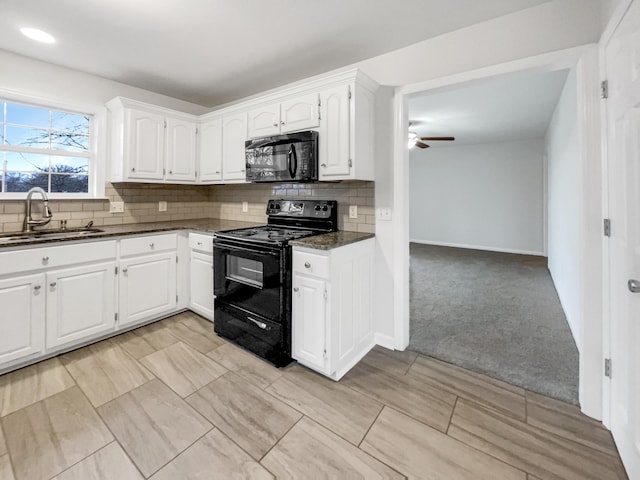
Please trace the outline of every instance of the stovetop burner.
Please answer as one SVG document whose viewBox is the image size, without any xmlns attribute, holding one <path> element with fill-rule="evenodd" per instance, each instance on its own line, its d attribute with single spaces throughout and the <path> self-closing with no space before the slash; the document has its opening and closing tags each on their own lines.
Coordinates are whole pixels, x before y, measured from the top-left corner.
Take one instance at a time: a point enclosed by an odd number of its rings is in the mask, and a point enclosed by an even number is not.
<svg viewBox="0 0 640 480">
<path fill-rule="evenodd" d="M 240 238 L 244 240 L 257 242 L 282 243 L 290 240 L 302 238 L 308 236 L 324 233 L 323 230 L 284 228 L 265 225 L 266 226 L 255 227 L 219 232 L 215 235 L 219 237 L 234 238 Z"/>
</svg>

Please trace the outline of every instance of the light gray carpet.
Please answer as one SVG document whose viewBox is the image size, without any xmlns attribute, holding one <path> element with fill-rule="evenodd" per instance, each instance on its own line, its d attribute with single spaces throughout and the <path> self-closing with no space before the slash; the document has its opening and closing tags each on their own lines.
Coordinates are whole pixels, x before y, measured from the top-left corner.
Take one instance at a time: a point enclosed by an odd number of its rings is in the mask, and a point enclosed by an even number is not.
<svg viewBox="0 0 640 480">
<path fill-rule="evenodd" d="M 416 244 L 411 243 L 410 349 L 545 395 L 576 404 L 578 403 L 578 352 L 543 257 L 511 254 Z"/>
</svg>

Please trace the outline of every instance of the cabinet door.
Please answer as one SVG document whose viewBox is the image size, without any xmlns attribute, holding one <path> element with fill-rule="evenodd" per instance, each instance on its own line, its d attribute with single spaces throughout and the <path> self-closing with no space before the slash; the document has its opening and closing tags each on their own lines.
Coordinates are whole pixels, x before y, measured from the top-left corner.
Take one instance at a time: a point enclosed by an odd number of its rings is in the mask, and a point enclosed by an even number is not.
<svg viewBox="0 0 640 480">
<path fill-rule="evenodd" d="M 222 118 L 216 118 L 199 125 L 198 141 L 199 173 L 199 183 L 208 183 L 222 180 L 222 144 L 223 140 L 222 135 Z"/>
<path fill-rule="evenodd" d="M 127 109 L 126 114 L 125 140 L 126 172 L 126 177 L 132 179 L 163 180 L 164 153 L 164 116 L 133 109 Z"/>
<path fill-rule="evenodd" d="M 2 333 L 0 337 L 0 365 L 42 352 L 44 347 L 45 291 L 44 274 L 38 274 L 12 278 L 0 281 L 0 325 L 2 325 Z"/>
<path fill-rule="evenodd" d="M 318 127 L 320 122 L 319 109 L 319 95 L 316 93 L 283 102 L 280 107 L 281 115 L 281 132 L 284 133 L 295 131 L 305 130 Z"/>
<path fill-rule="evenodd" d="M 195 122 L 181 119 L 176 119 L 168 117 L 166 120 L 166 173 L 165 177 L 167 181 L 195 182 L 196 178 L 196 126 Z"/>
<path fill-rule="evenodd" d="M 231 115 L 223 117 L 223 180 L 241 180 L 246 181 L 246 176 L 245 167 L 246 163 L 245 156 L 245 142 L 247 139 L 247 113 L 240 113 L 242 114 Z"/>
<path fill-rule="evenodd" d="M 321 92 L 321 108 L 322 112 L 320 124 L 319 145 L 319 180 L 334 180 L 350 178 L 350 111 L 349 86 L 345 85 Z"/>
<path fill-rule="evenodd" d="M 213 255 L 209 254 L 192 251 L 190 261 L 190 308 L 209 320 L 213 320 L 213 309 L 214 305 L 213 296 Z"/>
<path fill-rule="evenodd" d="M 326 284 L 324 280 L 294 273 L 293 280 L 292 319 L 292 357 L 308 367 L 322 373 L 329 373 L 330 367 L 327 362 L 326 341 Z"/>
<path fill-rule="evenodd" d="M 280 104 L 273 104 L 248 111 L 248 134 L 249 138 L 255 138 L 280 134 Z"/>
<path fill-rule="evenodd" d="M 70 343 L 102 333 L 114 331 L 115 327 L 115 288 L 116 278 L 115 269 L 116 265 L 115 261 L 100 263 L 62 269 L 46 273 L 46 283 L 47 299 L 46 310 L 47 316 L 46 347 L 51 348 Z"/>
<path fill-rule="evenodd" d="M 119 327 L 149 319 L 173 311 L 176 307 L 176 251 L 136 257 L 121 261 L 120 266 L 119 299 Z"/>
</svg>

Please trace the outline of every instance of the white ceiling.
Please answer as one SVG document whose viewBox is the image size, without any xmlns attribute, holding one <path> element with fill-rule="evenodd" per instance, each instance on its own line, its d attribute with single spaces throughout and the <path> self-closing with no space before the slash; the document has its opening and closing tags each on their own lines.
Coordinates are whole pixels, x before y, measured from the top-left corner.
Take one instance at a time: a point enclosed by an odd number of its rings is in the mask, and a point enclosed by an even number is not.
<svg viewBox="0 0 640 480">
<path fill-rule="evenodd" d="M 463 145 L 499 142 L 542 137 L 546 132 L 568 74 L 568 69 L 548 72 L 523 72 L 493 77 L 439 90 L 417 94 L 409 100 L 409 118 L 412 123 L 410 130 L 416 132 L 420 136 L 454 136 L 456 140 L 452 142 L 436 141 L 426 142 L 432 147 L 447 147 Z M 416 152 L 429 150 L 411 149 Z"/>
<path fill-rule="evenodd" d="M 0 49 L 97 75 L 206 106 L 214 106 L 388 52 L 447 32 L 550 1 L 542 0 L 196 0 L 0 0 Z M 53 45 L 41 45 L 22 37 L 17 28 L 24 26 L 40 28 L 52 34 L 58 41 Z"/>
</svg>

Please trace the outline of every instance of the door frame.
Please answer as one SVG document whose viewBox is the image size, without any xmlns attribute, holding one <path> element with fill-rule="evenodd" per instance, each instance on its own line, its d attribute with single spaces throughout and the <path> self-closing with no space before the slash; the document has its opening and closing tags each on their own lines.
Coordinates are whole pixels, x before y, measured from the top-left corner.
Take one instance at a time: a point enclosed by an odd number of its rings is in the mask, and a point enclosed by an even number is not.
<svg viewBox="0 0 640 480">
<path fill-rule="evenodd" d="M 578 78 L 578 117 L 584 119 L 579 135 L 580 151 L 589 154 L 589 161 L 601 165 L 600 133 L 601 129 L 598 90 L 598 58 L 596 44 L 589 44 L 504 63 L 399 87 L 394 90 L 394 137 L 393 156 L 394 162 L 393 195 L 394 213 L 391 226 L 393 230 L 394 286 L 394 337 L 396 349 L 403 350 L 408 346 L 410 321 L 409 310 L 409 262 L 409 152 L 406 141 L 406 132 L 408 128 L 408 107 L 409 97 L 416 93 L 459 85 L 472 80 L 486 79 L 494 76 L 525 71 L 540 72 L 576 67 L 581 63 Z M 593 335 L 592 341 L 587 344 L 576 338 L 580 355 L 580 400 L 582 411 L 593 418 L 601 419 L 603 414 L 602 404 L 603 398 L 602 351 L 601 334 L 603 330 L 602 312 L 599 310 L 590 315 L 586 326 Z M 602 298 L 602 287 L 583 292 L 582 299 Z M 602 177 L 588 178 L 589 185 L 596 185 L 598 192 L 602 191 Z M 602 261 L 602 249 L 597 250 L 597 269 L 601 277 Z M 580 245 L 583 256 L 589 251 L 593 252 L 593 245 L 586 249 Z M 581 220 L 585 219 L 586 205 L 582 205 Z M 602 205 L 602 195 L 598 195 L 595 200 L 598 205 Z M 582 314 L 588 313 L 582 308 Z"/>
<path fill-rule="evenodd" d="M 610 243 L 605 240 L 603 247 L 603 280 L 605 287 L 603 293 L 603 326 L 602 330 L 603 344 L 603 358 L 611 358 L 611 324 L 612 320 L 610 312 L 610 286 L 611 282 L 609 265 L 610 259 Z M 598 44 L 599 70 L 600 78 L 606 79 L 606 57 L 605 52 L 606 46 L 613 36 L 618 26 L 634 0 L 621 0 L 609 20 L 602 34 Z M 601 135 L 601 151 L 603 170 L 602 186 L 603 190 L 603 218 L 609 218 L 608 159 L 607 126 L 607 107 L 605 101 L 600 113 Z M 602 423 L 610 429 L 611 423 L 611 381 L 609 377 L 603 377 L 603 396 Z"/>
</svg>

